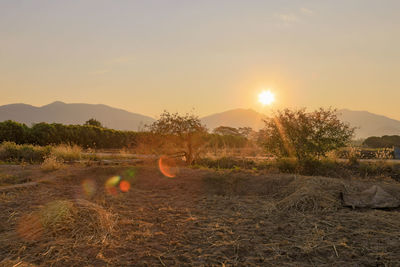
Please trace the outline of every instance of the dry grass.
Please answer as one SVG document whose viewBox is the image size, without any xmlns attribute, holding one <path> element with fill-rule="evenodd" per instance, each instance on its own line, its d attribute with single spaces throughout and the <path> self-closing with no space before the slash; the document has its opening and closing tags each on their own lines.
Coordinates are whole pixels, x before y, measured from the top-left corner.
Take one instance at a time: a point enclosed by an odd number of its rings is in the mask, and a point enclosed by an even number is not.
<svg viewBox="0 0 400 267">
<path fill-rule="evenodd" d="M 63 144 L 52 147 L 51 152 L 57 159 L 61 159 L 65 161 L 71 161 L 80 160 L 82 157 L 82 148 L 76 145 L 68 145 Z"/>
<path fill-rule="evenodd" d="M 290 183 L 287 189 L 282 192 L 287 195 L 276 204 L 280 211 L 287 212 L 296 211 L 300 212 L 313 211 L 313 212 L 320 211 L 335 211 L 341 207 L 340 192 L 346 191 L 344 182 L 338 179 L 319 177 L 296 177 L 293 182 Z"/>
<path fill-rule="evenodd" d="M 52 171 L 60 169 L 65 167 L 64 162 L 62 159 L 56 158 L 58 157 L 53 154 L 48 155 L 50 156 L 45 157 L 44 161 L 41 164 L 41 169 L 45 171 Z"/>
<path fill-rule="evenodd" d="M 123 266 L 135 265 L 144 266 L 273 266 L 395 266 L 400 260 L 398 252 L 398 237 L 400 233 L 400 214 L 398 210 L 353 210 L 342 207 L 339 197 L 341 191 L 361 191 L 373 184 L 378 184 L 396 197 L 400 197 L 400 185 L 391 179 L 339 179 L 281 174 L 266 174 L 238 171 L 219 171 L 182 169 L 175 179 L 163 177 L 158 170 L 152 167 L 70 167 L 56 174 L 64 174 L 57 179 L 28 188 L 11 190 L 0 193 L 0 266 Z M 126 193 L 107 194 L 104 185 L 109 178 L 118 175 L 131 183 L 131 190 Z M 94 188 L 92 194 L 85 194 L 85 181 Z"/>
</svg>

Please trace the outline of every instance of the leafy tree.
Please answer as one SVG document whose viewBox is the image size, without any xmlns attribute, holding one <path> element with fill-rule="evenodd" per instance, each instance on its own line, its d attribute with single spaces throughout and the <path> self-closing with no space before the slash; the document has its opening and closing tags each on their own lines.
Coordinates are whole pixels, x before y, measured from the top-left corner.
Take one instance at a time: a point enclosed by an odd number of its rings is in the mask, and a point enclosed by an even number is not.
<svg viewBox="0 0 400 267">
<path fill-rule="evenodd" d="M 57 123 L 48 124 L 43 122 L 35 124 L 30 128 L 23 124 L 12 121 L 0 122 L 0 142 L 9 141 L 19 144 L 27 144 L 27 143 L 44 146 L 48 145 L 65 144 L 75 144 L 87 148 L 120 148 L 130 146 L 128 147 L 137 146 L 137 133 L 130 131 L 120 131 L 89 125 L 65 125 Z"/>
<path fill-rule="evenodd" d="M 384 135 L 386 136 L 379 137 L 371 136 L 373 137 L 368 137 L 368 138 L 364 140 L 363 145 L 365 145 L 372 148 L 391 148 L 395 146 L 400 146 L 400 136 L 396 135 L 391 135 L 393 136 Z"/>
<path fill-rule="evenodd" d="M 213 133 L 221 135 L 226 135 L 239 136 L 241 135 L 238 129 L 232 127 L 226 126 L 219 126 L 213 130 Z"/>
<path fill-rule="evenodd" d="M 101 128 L 103 127 L 100 121 L 97 120 L 93 118 L 89 119 L 88 121 L 86 121 L 84 125 L 86 125 L 93 126 Z"/>
<path fill-rule="evenodd" d="M 268 118 L 264 120 L 265 128 L 260 131 L 261 135 L 261 142 L 266 150 L 273 155 L 280 157 L 295 157 L 300 160 L 313 159 L 317 157 L 325 156 L 327 152 L 343 147 L 349 142 L 354 133 L 354 129 L 347 124 L 339 120 L 335 109 L 325 109 L 321 108 L 313 112 L 308 112 L 304 109 L 294 110 L 286 109 L 276 112 L 273 117 Z"/>
<path fill-rule="evenodd" d="M 22 144 L 27 141 L 26 140 L 28 135 L 28 127 L 24 124 L 23 124 L 9 120 L 5 121 L 0 123 L 0 143 L 4 141 L 9 141 L 14 142 L 18 144 Z"/>
<path fill-rule="evenodd" d="M 253 129 L 250 127 L 240 127 L 239 126 L 238 131 L 240 134 L 241 135 L 244 137 L 249 138 L 252 133 L 254 133 Z"/>
<path fill-rule="evenodd" d="M 148 127 L 151 133 L 161 136 L 167 143 L 171 143 L 185 155 L 186 161 L 188 164 L 192 164 L 201 145 L 205 143 L 204 137 L 208 130 L 201 123 L 197 116 L 190 114 L 180 115 L 177 113 L 170 113 L 165 111 L 161 114 L 159 119 L 150 125 Z"/>
</svg>

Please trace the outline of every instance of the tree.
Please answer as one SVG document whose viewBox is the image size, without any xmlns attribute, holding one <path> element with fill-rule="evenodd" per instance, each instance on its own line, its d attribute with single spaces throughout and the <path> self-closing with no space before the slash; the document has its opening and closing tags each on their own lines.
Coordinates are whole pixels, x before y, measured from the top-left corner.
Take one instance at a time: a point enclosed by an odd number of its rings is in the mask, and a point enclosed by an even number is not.
<svg viewBox="0 0 400 267">
<path fill-rule="evenodd" d="M 239 126 L 238 131 L 243 137 L 249 138 L 252 134 L 254 132 L 252 128 L 250 127 L 240 127 Z"/>
<path fill-rule="evenodd" d="M 86 121 L 84 125 L 86 125 L 93 126 L 101 128 L 103 127 L 100 121 L 97 120 L 93 118 L 89 119 L 88 121 Z"/>
<path fill-rule="evenodd" d="M 318 157 L 325 156 L 327 152 L 343 147 L 350 141 L 354 133 L 354 128 L 343 122 L 338 119 L 336 109 L 325 109 L 321 108 L 313 112 L 308 112 L 304 109 L 294 110 L 285 109 L 281 111 L 276 112 L 273 117 L 268 118 L 264 120 L 265 128 L 260 131 L 261 135 L 261 143 L 268 152 L 279 157 L 295 157 L 300 160 L 311 159 Z"/>
<path fill-rule="evenodd" d="M 238 129 L 232 127 L 226 126 L 219 126 L 213 130 L 213 133 L 221 135 L 226 135 L 239 136 L 241 135 Z"/>
<path fill-rule="evenodd" d="M 176 149 L 180 149 L 182 153 L 184 153 L 187 163 L 192 164 L 200 146 L 205 142 L 204 137 L 208 130 L 201 123 L 197 116 L 190 114 L 180 115 L 176 113 L 171 114 L 165 110 L 160 116 L 160 118 L 149 126 L 147 126 L 152 133 L 160 136 L 169 143 L 172 142 Z"/>
<path fill-rule="evenodd" d="M 0 122 L 0 143 L 4 141 L 9 141 L 14 142 L 18 144 L 22 144 L 25 143 L 28 135 L 28 127 L 24 124 L 9 120 L 2 122 Z"/>
<path fill-rule="evenodd" d="M 368 137 L 368 138 L 364 140 L 363 145 L 365 145 L 371 148 L 391 148 L 395 146 L 400 146 L 400 136 L 396 135 L 391 135 L 393 136 L 384 135 L 386 136 L 379 137 L 371 136 L 373 137 Z"/>
</svg>

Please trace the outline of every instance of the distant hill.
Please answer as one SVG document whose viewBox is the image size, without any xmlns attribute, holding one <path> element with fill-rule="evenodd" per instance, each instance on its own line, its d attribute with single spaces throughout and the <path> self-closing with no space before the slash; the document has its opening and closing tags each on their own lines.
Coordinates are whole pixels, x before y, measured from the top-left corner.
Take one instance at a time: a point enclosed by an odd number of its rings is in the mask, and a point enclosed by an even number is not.
<svg viewBox="0 0 400 267">
<path fill-rule="evenodd" d="M 356 136 L 359 138 L 364 138 L 372 136 L 395 135 L 400 135 L 400 121 L 389 118 L 385 116 L 375 114 L 365 111 L 354 111 L 346 109 L 341 109 L 343 110 L 339 110 L 339 116 L 342 120 L 347 122 L 354 127 L 357 127 L 356 132 Z"/>
<path fill-rule="evenodd" d="M 45 122 L 49 123 L 76 124 L 84 124 L 89 118 L 94 118 L 101 122 L 106 127 L 121 130 L 138 130 L 145 124 L 153 123 L 154 119 L 150 117 L 134 113 L 100 104 L 96 105 L 92 104 L 68 104 L 58 101 L 41 107 L 37 107 L 25 104 L 13 104 L 0 106 L 0 121 L 11 120 L 27 124 L 29 126 L 33 123 Z"/>
<path fill-rule="evenodd" d="M 263 127 L 262 117 L 266 116 L 251 109 L 233 109 L 225 112 L 213 114 L 205 117 L 201 118 L 202 123 L 206 125 L 209 130 L 211 130 L 220 126 L 228 126 L 237 128 L 240 127 L 251 127 L 254 129 L 259 129 Z"/>
<path fill-rule="evenodd" d="M 133 113 L 101 104 L 97 105 L 91 104 L 68 104 L 58 101 L 41 107 L 37 107 L 25 104 L 13 104 L 0 106 L 0 121 L 8 120 L 12 120 L 24 123 L 29 126 L 33 123 L 43 122 L 52 123 L 54 122 L 66 124 L 82 124 L 90 118 L 94 118 L 98 120 L 105 126 L 109 128 L 121 130 L 137 130 L 141 128 L 145 125 L 153 122 L 154 118 L 139 114 Z M 400 121 L 365 111 L 354 111 L 346 109 L 338 110 L 341 119 L 354 127 L 359 127 L 356 131 L 356 138 L 365 138 L 371 136 L 394 135 L 400 135 Z M 217 113 L 201 118 L 201 121 L 211 130 L 219 126 L 242 127 L 251 127 L 256 130 L 263 127 L 262 119 L 265 115 L 250 109 L 233 109 L 221 113 Z"/>
<path fill-rule="evenodd" d="M 380 115 L 375 114 L 365 111 L 354 111 L 346 109 L 338 110 L 339 118 L 343 121 L 348 122 L 351 126 L 356 127 L 356 138 L 365 138 L 371 136 L 394 135 L 400 135 L 400 121 L 396 120 Z M 257 130 L 263 127 L 262 119 L 264 115 L 253 110 L 249 109 L 236 109 L 207 116 L 201 119 L 204 124 L 211 130 L 219 126 L 243 127 L 247 126 Z"/>
</svg>

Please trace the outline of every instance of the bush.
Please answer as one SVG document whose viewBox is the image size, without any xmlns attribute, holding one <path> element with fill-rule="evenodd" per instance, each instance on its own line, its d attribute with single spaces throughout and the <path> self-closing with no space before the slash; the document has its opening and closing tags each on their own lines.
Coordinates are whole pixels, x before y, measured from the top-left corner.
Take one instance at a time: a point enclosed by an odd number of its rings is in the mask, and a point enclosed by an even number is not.
<svg viewBox="0 0 400 267">
<path fill-rule="evenodd" d="M 26 143 L 43 146 L 49 145 L 68 144 L 75 144 L 85 148 L 119 148 L 137 145 L 136 134 L 138 133 L 130 131 L 121 131 L 99 127 L 94 125 L 65 125 L 57 123 L 47 124 L 49 123 L 39 123 L 35 124 L 30 128 L 23 124 L 11 121 L 5 121 L 0 123 L 0 142 L 9 141 L 19 144 L 24 144 Z"/>
<path fill-rule="evenodd" d="M 13 142 L 3 142 L 0 146 L 0 160 L 8 162 L 21 162 L 23 161 L 31 163 L 38 162 L 42 162 L 45 157 L 49 155 L 51 151 L 51 147 L 48 146 L 44 147 L 29 145 L 18 145 Z"/>
<path fill-rule="evenodd" d="M 363 145 L 365 145 L 371 148 L 391 148 L 394 146 L 400 146 L 400 136 L 398 135 L 391 135 L 393 136 L 384 135 L 386 136 L 378 137 L 373 136 L 366 139 L 365 140 L 363 143 Z"/>
<path fill-rule="evenodd" d="M 292 158 L 278 158 L 275 163 L 277 167 L 280 172 L 289 173 L 297 173 L 299 169 L 298 162 L 296 159 Z"/>
<path fill-rule="evenodd" d="M 82 153 L 82 148 L 76 145 L 59 145 L 51 148 L 51 154 L 55 156 L 57 159 L 61 159 L 65 161 L 69 161 L 80 160 L 82 156 L 81 151 Z"/>
<path fill-rule="evenodd" d="M 322 108 L 313 112 L 306 112 L 305 109 L 295 110 L 286 109 L 278 112 L 273 117 L 265 119 L 265 128 L 261 131 L 260 140 L 266 151 L 266 152 L 278 157 L 295 157 L 300 160 L 311 158 L 316 158 L 325 157 L 328 151 L 329 152 L 345 146 L 350 140 L 355 130 L 347 124 L 340 121 L 337 117 L 336 110 L 328 109 L 326 110 Z"/>
<path fill-rule="evenodd" d="M 46 160 L 50 156 L 55 157 L 59 161 L 66 161 L 81 160 L 81 148 L 76 145 L 61 145 L 53 147 L 49 146 L 36 146 L 27 144 L 21 145 L 16 144 L 12 142 L 3 142 L 0 146 L 0 160 L 7 162 L 21 162 L 36 163 L 40 163 Z"/>
<path fill-rule="evenodd" d="M 64 165 L 63 160 L 57 158 L 55 155 L 51 154 L 50 155 L 46 157 L 41 165 L 41 169 L 45 171 L 51 171 L 60 169 L 64 167 Z"/>
</svg>

